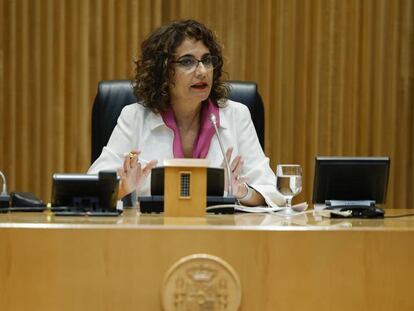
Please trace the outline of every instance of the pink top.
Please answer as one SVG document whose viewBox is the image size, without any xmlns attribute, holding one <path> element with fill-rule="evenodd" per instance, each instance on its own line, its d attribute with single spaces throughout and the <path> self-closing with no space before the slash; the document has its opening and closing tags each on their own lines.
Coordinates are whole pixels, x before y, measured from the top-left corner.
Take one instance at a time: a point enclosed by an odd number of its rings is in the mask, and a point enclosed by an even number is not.
<svg viewBox="0 0 414 311">
<path fill-rule="evenodd" d="M 214 102 L 209 99 L 208 102 L 203 103 L 201 108 L 200 117 L 200 128 L 197 136 L 194 143 L 192 157 L 195 158 L 205 158 L 209 150 L 210 144 L 212 139 L 215 134 L 214 128 L 210 121 L 210 114 L 212 113 L 216 116 L 218 128 L 220 123 L 219 114 L 219 110 L 218 106 L 214 104 Z M 184 158 L 184 155 L 181 138 L 179 130 L 172 107 L 170 107 L 167 112 L 162 112 L 161 115 L 165 124 L 174 132 L 173 149 L 173 153 L 175 158 Z"/>
</svg>

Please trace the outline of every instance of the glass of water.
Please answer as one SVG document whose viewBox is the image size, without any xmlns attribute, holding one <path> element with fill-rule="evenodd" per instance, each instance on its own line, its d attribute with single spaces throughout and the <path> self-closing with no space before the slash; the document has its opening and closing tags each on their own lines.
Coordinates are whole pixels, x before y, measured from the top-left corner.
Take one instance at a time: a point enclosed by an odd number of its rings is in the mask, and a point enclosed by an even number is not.
<svg viewBox="0 0 414 311">
<path fill-rule="evenodd" d="M 286 201 L 286 208 L 284 213 L 288 215 L 290 214 L 294 214 L 291 205 L 292 198 L 301 192 L 302 188 L 302 169 L 300 165 L 296 164 L 283 164 L 277 165 L 276 172 L 276 185 L 277 189 L 284 197 Z"/>
</svg>

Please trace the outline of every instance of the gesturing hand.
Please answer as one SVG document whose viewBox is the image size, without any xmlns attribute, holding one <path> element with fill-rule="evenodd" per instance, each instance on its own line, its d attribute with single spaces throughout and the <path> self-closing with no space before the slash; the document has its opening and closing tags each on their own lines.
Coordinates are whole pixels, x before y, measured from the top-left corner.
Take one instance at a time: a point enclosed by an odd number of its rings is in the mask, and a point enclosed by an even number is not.
<svg viewBox="0 0 414 311">
<path fill-rule="evenodd" d="M 247 177 L 243 177 L 239 175 L 242 169 L 244 162 L 241 156 L 237 155 L 230 164 L 231 156 L 233 151 L 233 147 L 229 147 L 226 152 L 226 157 L 228 162 L 230 166 L 231 175 L 231 179 L 233 194 L 236 198 L 242 197 L 246 193 L 246 188 L 244 184 L 247 180 Z M 225 188 L 227 191 L 228 187 L 227 173 L 225 175 Z M 222 166 L 227 172 L 227 168 L 225 162 L 223 161 Z"/>
<path fill-rule="evenodd" d="M 117 172 L 121 179 L 119 188 L 118 197 L 119 199 L 139 188 L 140 185 L 144 177 L 148 176 L 152 168 L 156 167 L 157 161 L 152 159 L 150 162 L 143 166 L 137 161 L 138 157 L 141 152 L 138 150 L 133 150 L 124 157 L 123 167 L 118 169 Z"/>
</svg>

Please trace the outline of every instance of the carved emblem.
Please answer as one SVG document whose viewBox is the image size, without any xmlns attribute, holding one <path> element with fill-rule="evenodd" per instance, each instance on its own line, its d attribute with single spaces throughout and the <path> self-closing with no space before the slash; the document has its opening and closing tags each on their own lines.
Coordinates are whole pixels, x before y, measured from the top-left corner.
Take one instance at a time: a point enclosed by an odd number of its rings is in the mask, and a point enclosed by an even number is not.
<svg viewBox="0 0 414 311">
<path fill-rule="evenodd" d="M 222 259 L 218 257 L 206 254 L 194 254 L 183 258 L 178 261 L 169 269 L 164 278 L 162 292 L 162 301 L 164 310 L 185 311 L 194 310 L 225 311 L 238 310 L 241 300 L 241 287 L 239 278 L 232 267 Z"/>
</svg>

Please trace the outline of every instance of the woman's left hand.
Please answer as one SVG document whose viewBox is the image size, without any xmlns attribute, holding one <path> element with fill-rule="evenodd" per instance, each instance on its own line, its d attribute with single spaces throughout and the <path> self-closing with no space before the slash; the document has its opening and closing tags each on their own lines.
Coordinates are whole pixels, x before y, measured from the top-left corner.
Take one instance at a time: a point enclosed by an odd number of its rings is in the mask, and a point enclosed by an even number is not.
<svg viewBox="0 0 414 311">
<path fill-rule="evenodd" d="M 237 155 L 230 164 L 231 156 L 233 151 L 233 147 L 229 147 L 226 152 L 226 157 L 228 162 L 230 166 L 231 174 L 231 183 L 233 194 L 236 198 L 243 197 L 246 193 L 247 190 L 245 184 L 248 178 L 238 175 L 241 173 L 244 162 L 241 156 Z M 225 189 L 228 190 L 227 183 L 227 174 L 225 174 Z M 224 161 L 223 160 L 223 166 L 226 171 L 227 169 Z"/>
</svg>

